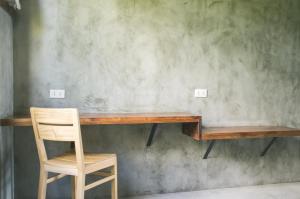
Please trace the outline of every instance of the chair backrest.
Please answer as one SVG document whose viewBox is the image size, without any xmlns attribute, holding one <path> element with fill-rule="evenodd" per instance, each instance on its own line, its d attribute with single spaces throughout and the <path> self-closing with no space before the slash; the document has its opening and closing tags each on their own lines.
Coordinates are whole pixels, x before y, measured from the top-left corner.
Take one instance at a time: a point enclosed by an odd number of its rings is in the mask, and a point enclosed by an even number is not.
<svg viewBox="0 0 300 199">
<path fill-rule="evenodd" d="M 77 109 L 66 108 L 62 109 L 44 108 L 37 108 L 33 107 L 30 108 L 32 123 L 33 127 L 40 160 L 40 162 L 44 162 L 48 159 L 44 143 L 44 140 L 57 141 L 70 141 L 75 143 L 75 149 L 77 162 L 79 166 L 83 166 L 83 151 L 81 133 L 79 117 L 79 114 Z"/>
</svg>

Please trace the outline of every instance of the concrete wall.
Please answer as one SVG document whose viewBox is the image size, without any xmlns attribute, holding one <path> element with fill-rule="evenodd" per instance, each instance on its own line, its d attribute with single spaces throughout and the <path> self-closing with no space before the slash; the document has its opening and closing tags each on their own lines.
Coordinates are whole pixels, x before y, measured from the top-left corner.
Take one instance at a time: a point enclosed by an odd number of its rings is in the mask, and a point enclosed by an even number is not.
<svg viewBox="0 0 300 199">
<path fill-rule="evenodd" d="M 27 0 L 16 18 L 14 39 L 15 67 L 15 112 L 20 113 L 28 112 L 28 106 L 67 107 L 78 107 L 83 112 L 187 111 L 203 114 L 204 125 L 284 125 L 300 128 L 300 80 L 299 54 L 300 50 L 300 2 L 296 0 L 184 0 L 129 0 L 49 1 Z M 151 125 L 137 125 L 135 126 L 104 126 L 83 128 L 84 145 L 87 151 L 104 152 L 116 152 L 119 160 L 120 195 L 128 195 L 195 190 L 213 188 L 296 181 L 300 181 L 300 149 L 299 140 L 292 138 L 280 139 L 265 158 L 258 157 L 269 140 L 252 140 L 219 142 L 214 149 L 210 159 L 203 161 L 201 157 L 205 151 L 207 143 L 198 143 L 181 134 L 179 125 L 162 125 L 152 147 L 145 150 L 145 144 Z M 32 198 L 37 194 L 38 171 L 38 160 L 32 130 L 28 128 L 15 128 L 15 162 L 16 198 Z M 53 198 L 63 198 L 69 196 L 70 191 L 69 178 L 49 186 L 48 197 Z M 62 100 L 47 99 L 51 88 L 66 88 L 66 98 Z M 208 99 L 198 99 L 193 97 L 195 88 L 208 88 L 209 95 Z M 108 193 L 106 188 L 93 189 L 87 193 L 88 198 L 99 197 Z M 48 145 L 50 155 L 66 150 L 68 145 Z"/>
<path fill-rule="evenodd" d="M 12 42 L 13 38 L 12 27 L 12 20 L 9 14 L 4 10 L 0 6 L 0 118 L 5 117 L 12 115 L 13 111 L 13 46 Z M 9 199 L 13 198 L 13 129 L 10 127 L 0 127 L 0 199 Z"/>
</svg>

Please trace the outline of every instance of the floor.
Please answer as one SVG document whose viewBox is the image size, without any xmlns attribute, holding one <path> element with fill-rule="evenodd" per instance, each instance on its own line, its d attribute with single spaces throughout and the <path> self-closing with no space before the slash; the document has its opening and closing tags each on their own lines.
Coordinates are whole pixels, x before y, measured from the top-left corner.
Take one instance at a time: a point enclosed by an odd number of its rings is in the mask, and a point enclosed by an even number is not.
<svg viewBox="0 0 300 199">
<path fill-rule="evenodd" d="M 173 193 L 167 194 L 154 195 L 144 196 L 132 197 L 129 199 L 203 199 L 261 199 L 300 199 L 300 183 L 288 183 L 286 184 L 277 184 L 269 185 L 255 186 L 235 188 L 218 189 L 190 192 Z"/>
</svg>

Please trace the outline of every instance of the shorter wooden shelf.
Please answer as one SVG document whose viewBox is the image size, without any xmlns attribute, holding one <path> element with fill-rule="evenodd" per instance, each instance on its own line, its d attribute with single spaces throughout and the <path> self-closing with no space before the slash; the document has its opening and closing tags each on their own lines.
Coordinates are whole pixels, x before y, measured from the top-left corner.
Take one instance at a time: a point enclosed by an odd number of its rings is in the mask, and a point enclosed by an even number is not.
<svg viewBox="0 0 300 199">
<path fill-rule="evenodd" d="M 288 128 L 289 127 L 263 126 L 246 126 L 244 127 L 210 127 L 204 128 L 202 129 L 201 140 L 220 140 L 241 139 L 257 138 L 274 137 L 281 137 L 300 136 L 300 129 Z"/>
<path fill-rule="evenodd" d="M 300 136 L 300 129 L 296 129 L 292 128 L 276 126 L 245 126 L 243 127 L 211 127 L 203 128 L 201 134 L 201 140 L 206 141 L 210 141 L 209 145 L 202 159 L 207 159 L 214 145 L 217 140 L 234 140 L 239 139 L 262 138 L 267 138 L 271 137 L 272 138 L 268 145 L 265 148 L 260 155 L 264 157 L 270 148 L 274 143 L 278 137 L 283 137 Z"/>
</svg>

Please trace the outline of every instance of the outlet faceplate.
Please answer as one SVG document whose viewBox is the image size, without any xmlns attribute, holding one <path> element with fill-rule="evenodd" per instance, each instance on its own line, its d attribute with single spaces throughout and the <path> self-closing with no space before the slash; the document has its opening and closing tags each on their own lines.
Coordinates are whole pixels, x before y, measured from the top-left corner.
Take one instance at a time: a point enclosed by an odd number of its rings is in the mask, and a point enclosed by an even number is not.
<svg viewBox="0 0 300 199">
<path fill-rule="evenodd" d="M 208 90 L 206 89 L 195 89 L 195 94 L 193 95 L 197 98 L 207 98 L 208 94 Z"/>
<path fill-rule="evenodd" d="M 51 89 L 49 93 L 49 97 L 55 99 L 61 99 L 65 98 L 65 90 L 59 89 Z"/>
</svg>

